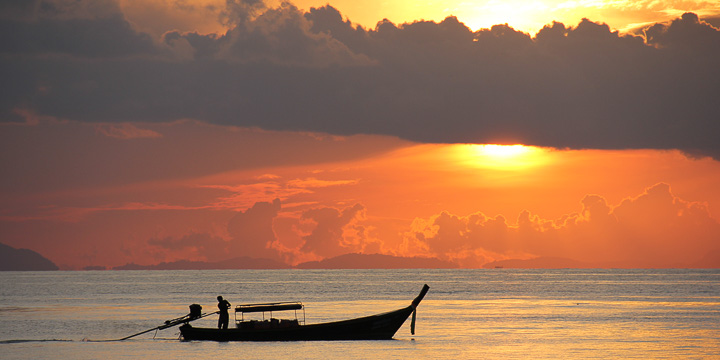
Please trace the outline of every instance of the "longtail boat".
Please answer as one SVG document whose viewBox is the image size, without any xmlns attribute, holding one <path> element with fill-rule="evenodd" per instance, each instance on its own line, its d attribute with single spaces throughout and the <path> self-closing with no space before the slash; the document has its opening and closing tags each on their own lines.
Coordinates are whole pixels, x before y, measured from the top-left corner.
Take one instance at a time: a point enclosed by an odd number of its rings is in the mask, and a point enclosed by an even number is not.
<svg viewBox="0 0 720 360">
<path fill-rule="evenodd" d="M 416 308 L 429 289 L 429 285 L 424 285 L 420 293 L 407 307 L 384 313 L 352 319 L 332 322 L 312 324 L 305 324 L 304 307 L 300 302 L 252 304 L 238 305 L 235 309 L 235 318 L 236 328 L 223 329 L 194 327 L 187 320 L 180 328 L 182 340 L 189 341 L 195 340 L 226 341 L 297 341 L 320 340 L 390 340 L 412 313 L 411 333 L 414 335 Z M 279 312 L 285 314 L 294 311 L 295 317 L 291 319 L 277 319 L 272 315 Z M 262 320 L 252 320 L 246 319 L 246 315 L 251 313 L 262 314 Z M 298 312 L 302 313 L 302 318 L 298 317 Z"/>
</svg>

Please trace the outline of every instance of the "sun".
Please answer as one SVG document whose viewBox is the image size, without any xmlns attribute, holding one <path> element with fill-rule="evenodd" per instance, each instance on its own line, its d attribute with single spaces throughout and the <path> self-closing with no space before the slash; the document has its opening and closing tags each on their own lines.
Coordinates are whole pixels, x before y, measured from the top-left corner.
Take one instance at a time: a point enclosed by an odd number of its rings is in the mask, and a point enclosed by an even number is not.
<svg viewBox="0 0 720 360">
<path fill-rule="evenodd" d="M 489 157 L 500 158 L 510 158 L 520 156 L 531 151 L 531 147 L 515 144 L 517 145 L 506 145 L 488 144 L 483 145 L 477 145 L 476 150 L 480 155 Z"/>
<path fill-rule="evenodd" d="M 517 144 L 511 145 L 489 144 L 470 144 L 468 145 L 460 145 L 459 151 L 461 157 L 465 159 L 465 162 L 475 167 L 490 169 L 512 171 L 517 171 L 539 166 L 548 161 L 547 150 L 542 148 Z"/>
</svg>

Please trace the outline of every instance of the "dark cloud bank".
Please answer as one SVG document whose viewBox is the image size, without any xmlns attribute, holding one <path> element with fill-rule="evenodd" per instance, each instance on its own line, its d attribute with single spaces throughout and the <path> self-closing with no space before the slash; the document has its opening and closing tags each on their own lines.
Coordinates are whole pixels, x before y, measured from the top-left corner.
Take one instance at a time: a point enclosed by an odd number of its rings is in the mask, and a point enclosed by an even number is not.
<svg viewBox="0 0 720 360">
<path fill-rule="evenodd" d="M 338 134 L 387 134 L 422 142 L 515 142 L 564 148 L 676 148 L 720 158 L 718 100 L 720 96 L 720 31 L 689 12 L 668 24 L 658 24 L 645 28 L 642 36 L 623 35 L 588 19 L 571 26 L 552 22 L 533 37 L 503 24 L 473 32 L 453 16 L 441 22 L 421 22 L 399 25 L 384 21 L 371 30 L 353 25 L 331 6 L 303 12 L 290 5 L 266 10 L 261 2 L 230 1 L 221 19 L 233 27 L 224 35 L 168 32 L 160 42 L 133 29 L 113 3 L 100 1 L 77 2 L 40 0 L 33 2 L 10 1 L 0 5 L 0 114 L 3 121 L 20 121 L 28 110 L 40 115 L 92 122 L 159 121 L 193 118 L 214 123 L 261 127 L 266 129 L 317 131 Z"/>
</svg>

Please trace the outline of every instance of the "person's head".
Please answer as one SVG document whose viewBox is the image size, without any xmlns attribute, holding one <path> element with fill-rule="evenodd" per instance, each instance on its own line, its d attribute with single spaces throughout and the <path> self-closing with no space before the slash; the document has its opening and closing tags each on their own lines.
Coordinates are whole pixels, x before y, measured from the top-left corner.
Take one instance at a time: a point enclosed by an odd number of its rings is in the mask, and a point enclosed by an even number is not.
<svg viewBox="0 0 720 360">
<path fill-rule="evenodd" d="M 218 296 L 217 299 L 218 301 L 222 301 L 223 299 L 223 297 L 222 296 Z"/>
</svg>

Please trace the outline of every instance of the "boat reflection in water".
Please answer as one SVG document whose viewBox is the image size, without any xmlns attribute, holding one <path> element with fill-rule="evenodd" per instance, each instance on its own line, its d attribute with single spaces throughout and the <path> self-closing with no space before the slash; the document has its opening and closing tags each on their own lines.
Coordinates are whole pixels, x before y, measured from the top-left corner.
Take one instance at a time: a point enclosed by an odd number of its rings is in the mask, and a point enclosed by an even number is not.
<svg viewBox="0 0 720 360">
<path fill-rule="evenodd" d="M 416 308 L 429 289 L 429 285 L 424 285 L 420 293 L 409 306 L 394 311 L 353 319 L 332 322 L 313 324 L 305 324 L 304 307 L 300 302 L 238 305 L 235 310 L 236 328 L 232 329 L 198 328 L 186 323 L 180 327 L 181 335 L 184 340 L 239 341 L 296 341 L 319 340 L 385 340 L 392 339 L 394 335 L 412 313 L 411 330 L 413 334 Z M 279 319 L 273 318 L 273 312 L 283 312 L 287 315 L 292 310 L 296 316 L 292 319 Z M 246 320 L 244 315 L 250 313 L 262 313 L 263 320 Z M 302 312 L 302 319 L 298 319 L 298 312 Z M 269 314 L 269 318 L 265 319 L 265 314 Z"/>
</svg>

